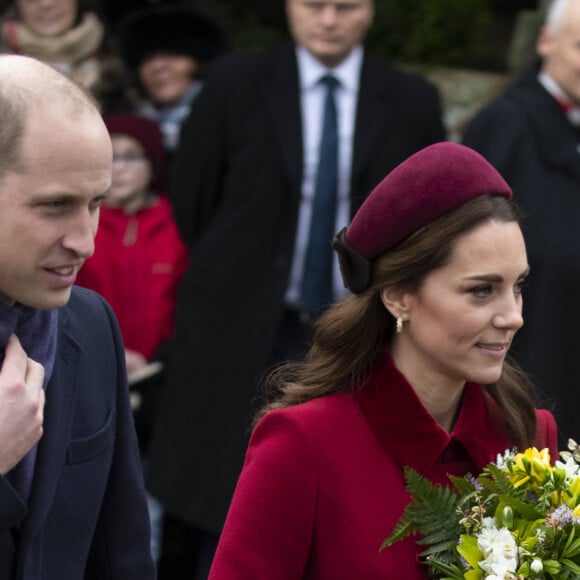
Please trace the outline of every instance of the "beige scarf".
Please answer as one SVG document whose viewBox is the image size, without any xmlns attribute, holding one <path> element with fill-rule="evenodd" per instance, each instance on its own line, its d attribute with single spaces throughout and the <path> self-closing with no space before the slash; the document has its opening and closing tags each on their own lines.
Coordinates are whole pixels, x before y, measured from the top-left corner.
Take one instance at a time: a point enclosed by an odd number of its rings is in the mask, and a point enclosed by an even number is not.
<svg viewBox="0 0 580 580">
<path fill-rule="evenodd" d="M 53 66 L 83 86 L 90 89 L 98 81 L 100 70 L 97 54 L 102 42 L 104 34 L 104 27 L 95 14 L 86 13 L 79 25 L 55 37 L 45 37 L 37 35 L 22 23 L 14 19 L 5 19 L 0 30 L 4 47 L 4 51 L 33 57 Z"/>
</svg>

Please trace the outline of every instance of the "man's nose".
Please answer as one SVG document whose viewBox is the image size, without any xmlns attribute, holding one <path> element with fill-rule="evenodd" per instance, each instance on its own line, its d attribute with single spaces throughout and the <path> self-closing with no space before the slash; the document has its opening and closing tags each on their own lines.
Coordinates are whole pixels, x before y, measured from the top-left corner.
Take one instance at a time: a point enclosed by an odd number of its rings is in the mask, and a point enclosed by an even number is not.
<svg viewBox="0 0 580 580">
<path fill-rule="evenodd" d="M 94 251 L 94 240 L 98 224 L 98 211 L 94 212 L 87 209 L 75 216 L 70 225 L 69 229 L 66 233 L 63 239 L 63 246 L 67 249 L 71 250 L 81 257 L 85 259 L 93 255 Z"/>
</svg>

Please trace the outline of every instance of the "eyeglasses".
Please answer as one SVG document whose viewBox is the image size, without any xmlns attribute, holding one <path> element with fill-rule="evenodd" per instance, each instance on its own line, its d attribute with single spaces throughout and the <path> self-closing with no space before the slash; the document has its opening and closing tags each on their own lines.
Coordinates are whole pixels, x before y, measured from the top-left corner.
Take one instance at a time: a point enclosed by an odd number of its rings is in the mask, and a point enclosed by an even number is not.
<svg viewBox="0 0 580 580">
<path fill-rule="evenodd" d="M 113 162 L 123 162 L 132 163 L 146 159 L 146 157 L 143 153 L 135 152 L 128 152 L 124 153 L 113 153 Z"/>
</svg>

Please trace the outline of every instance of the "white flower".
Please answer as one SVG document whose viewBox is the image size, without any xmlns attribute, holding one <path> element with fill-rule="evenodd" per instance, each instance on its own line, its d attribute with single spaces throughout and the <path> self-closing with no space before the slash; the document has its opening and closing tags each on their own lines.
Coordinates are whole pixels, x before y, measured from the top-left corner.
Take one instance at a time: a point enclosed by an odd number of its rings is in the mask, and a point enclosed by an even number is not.
<svg viewBox="0 0 580 580">
<path fill-rule="evenodd" d="M 541 560 L 537 558 L 535 558 L 532 562 L 530 566 L 531 571 L 538 575 L 542 573 L 543 571 L 543 564 Z"/>
<path fill-rule="evenodd" d="M 477 537 L 477 542 L 478 548 L 482 551 L 484 558 L 479 564 L 482 569 L 488 573 L 487 579 L 497 576 L 501 580 L 517 570 L 518 559 L 517 555 L 518 551 L 515 541 L 510 531 L 506 528 L 497 529 L 494 524 L 493 526 L 485 526 Z"/>
<path fill-rule="evenodd" d="M 508 461 L 512 461 L 515 456 L 515 450 L 506 449 L 503 454 L 503 455 L 497 453 L 496 464 L 500 469 L 506 469 Z"/>
<path fill-rule="evenodd" d="M 497 523 L 494 517 L 484 517 L 482 521 L 482 527 L 484 528 L 493 529 L 497 531 Z"/>
<path fill-rule="evenodd" d="M 566 479 L 571 480 L 580 476 L 580 465 L 577 464 L 574 459 L 570 455 L 565 463 L 558 461 L 555 462 L 555 467 L 564 470 L 566 474 Z"/>
</svg>

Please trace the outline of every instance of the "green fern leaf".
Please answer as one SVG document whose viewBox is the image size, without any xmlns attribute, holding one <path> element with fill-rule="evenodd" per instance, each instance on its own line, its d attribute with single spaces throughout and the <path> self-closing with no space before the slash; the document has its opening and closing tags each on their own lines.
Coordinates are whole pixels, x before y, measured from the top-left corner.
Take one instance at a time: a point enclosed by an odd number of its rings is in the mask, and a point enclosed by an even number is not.
<svg viewBox="0 0 580 580">
<path fill-rule="evenodd" d="M 459 518 L 457 507 L 459 497 L 453 489 L 434 484 L 411 468 L 405 468 L 405 475 L 408 490 L 411 494 L 413 499 L 407 506 L 401 519 L 390 536 L 386 539 L 381 548 L 389 546 L 413 533 L 419 532 L 424 538 L 418 541 L 423 544 L 433 544 L 432 548 L 437 553 L 445 551 L 452 540 L 456 540 L 460 533 Z"/>
<path fill-rule="evenodd" d="M 399 521 L 391 534 L 385 540 L 380 547 L 380 551 L 386 548 L 410 535 L 415 532 L 412 522 L 408 519 L 407 519 L 406 510 L 402 517 Z"/>
</svg>

